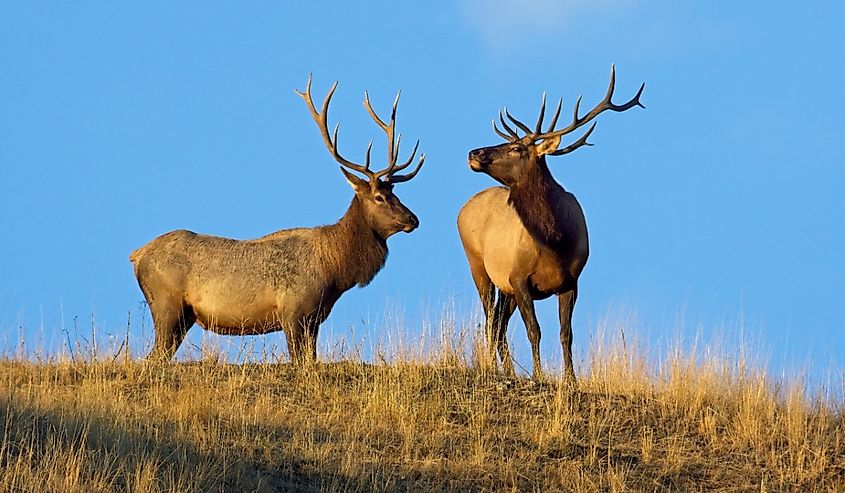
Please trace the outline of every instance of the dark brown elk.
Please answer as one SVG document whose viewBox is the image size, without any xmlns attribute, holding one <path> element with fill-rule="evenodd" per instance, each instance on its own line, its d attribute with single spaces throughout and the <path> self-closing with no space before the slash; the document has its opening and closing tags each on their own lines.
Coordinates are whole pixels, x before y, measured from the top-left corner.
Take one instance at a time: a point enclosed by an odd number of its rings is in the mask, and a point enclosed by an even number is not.
<svg viewBox="0 0 845 493">
<path fill-rule="evenodd" d="M 373 110 L 365 93 L 364 105 L 369 114 L 387 135 L 388 162 L 384 170 L 370 170 L 371 141 L 362 166 L 340 156 L 337 145 L 338 126 L 330 134 L 327 122 L 328 108 L 338 83 L 333 84 L 318 113 L 311 98 L 311 77 L 304 91 L 297 93 L 304 99 L 330 153 L 341 165 L 341 170 L 354 190 L 354 196 L 344 216 L 335 224 L 312 228 L 284 229 L 254 240 L 239 240 L 198 234 L 184 230 L 172 231 L 153 240 L 130 255 L 136 277 L 150 308 L 154 324 L 155 340 L 148 359 L 169 360 L 177 350 L 191 326 L 196 322 L 206 330 L 228 335 L 254 335 L 284 330 L 292 362 L 316 359 L 316 343 L 319 327 L 343 293 L 356 285 L 366 286 L 384 265 L 388 253 L 387 238 L 400 231 L 411 232 L 420 225 L 418 219 L 393 192 L 394 184 L 411 180 L 423 165 L 425 156 L 421 154 L 412 172 L 398 174 L 412 164 L 420 141 L 406 161 L 398 163 L 399 137 L 395 135 L 395 119 L 399 95 L 395 100 L 388 124 L 380 119 Z M 352 171 L 362 174 L 366 179 L 359 178 Z"/>
<path fill-rule="evenodd" d="M 579 116 L 580 96 L 575 105 L 573 120 L 567 127 L 555 130 L 561 107 L 561 99 L 546 131 L 542 131 L 545 109 L 545 95 L 536 125 L 533 129 L 511 116 L 506 108 L 504 114 L 516 128 L 510 127 L 500 111 L 499 118 L 504 131 L 493 124 L 495 132 L 508 142 L 469 151 L 468 164 L 473 171 L 486 173 L 505 186 L 487 189 L 473 196 L 462 208 L 458 216 L 459 233 L 484 310 L 488 349 L 494 366 L 497 351 L 506 372 L 513 373 L 513 365 L 506 338 L 508 321 L 518 306 L 532 347 L 533 372 L 536 379 L 542 375 L 539 349 L 540 333 L 533 302 L 556 295 L 559 303 L 560 334 L 566 377 L 574 383 L 575 377 L 572 359 L 572 315 L 578 292 L 578 279 L 587 261 L 589 250 L 586 222 L 579 202 L 554 179 L 547 166 L 546 157 L 566 154 L 586 145 L 595 123 L 578 140 L 561 148 L 562 137 L 585 125 L 606 110 L 621 112 L 636 106 L 643 107 L 639 100 L 645 85 L 626 104 L 616 105 L 611 102 L 615 85 L 615 71 L 612 66 L 609 86 L 605 98 L 584 116 Z"/>
</svg>

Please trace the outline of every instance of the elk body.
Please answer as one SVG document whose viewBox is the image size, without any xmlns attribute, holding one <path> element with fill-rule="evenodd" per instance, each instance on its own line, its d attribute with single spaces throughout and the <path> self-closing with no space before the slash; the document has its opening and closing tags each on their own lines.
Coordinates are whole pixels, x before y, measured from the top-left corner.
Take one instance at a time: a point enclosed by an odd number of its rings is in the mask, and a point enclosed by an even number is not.
<svg viewBox="0 0 845 493">
<path fill-rule="evenodd" d="M 557 295 L 559 304 L 560 336 L 567 379 L 575 381 L 572 359 L 572 315 L 578 292 L 578 279 L 588 259 L 589 251 L 587 228 L 583 212 L 575 196 L 568 192 L 551 176 L 545 157 L 567 154 L 586 144 L 595 123 L 575 142 L 560 148 L 561 138 L 589 122 L 605 110 L 621 112 L 641 104 L 639 100 L 644 88 L 644 83 L 632 100 L 622 105 L 615 105 L 611 101 L 615 85 L 615 71 L 612 67 L 610 82 L 605 98 L 586 115 L 579 116 L 580 96 L 575 105 L 573 120 L 567 127 L 555 130 L 561 107 L 561 100 L 546 132 L 542 131 L 545 109 L 545 95 L 536 127 L 531 129 L 505 111 L 505 115 L 517 128 L 510 127 L 500 112 L 499 119 L 505 131 L 500 130 L 494 120 L 494 129 L 507 143 L 471 150 L 467 160 L 472 171 L 485 173 L 505 186 L 489 188 L 473 196 L 462 208 L 458 216 L 458 229 L 485 315 L 489 354 L 496 365 L 496 350 L 506 372 L 514 373 L 506 336 L 508 321 L 517 307 L 520 311 L 531 344 L 534 377 L 542 375 L 539 351 L 540 329 L 534 310 L 534 301 Z"/>
<path fill-rule="evenodd" d="M 328 108 L 337 83 L 329 91 L 319 112 L 315 109 L 311 96 L 311 78 L 304 92 L 297 92 L 305 101 L 326 145 L 354 190 L 354 196 L 344 216 L 335 224 L 312 228 L 284 229 L 254 240 L 239 240 L 198 234 L 184 230 L 173 231 L 156 238 L 130 255 L 138 282 L 150 308 L 154 324 L 155 342 L 148 358 L 167 361 L 175 353 L 191 326 L 196 322 L 206 330 L 228 335 L 255 335 L 284 330 L 292 360 L 298 362 L 316 358 L 316 341 L 319 327 L 343 293 L 356 285 L 366 286 L 384 265 L 388 253 L 387 238 L 400 231 L 411 232 L 419 225 L 418 218 L 393 194 L 393 184 L 412 179 L 422 166 L 425 156 L 421 155 L 413 171 L 403 175 L 397 174 L 413 162 L 419 142 L 406 162 L 398 164 L 399 138 L 394 139 L 395 117 L 399 96 L 395 99 L 389 123 L 384 123 L 372 109 L 366 92 L 364 104 L 368 112 L 388 136 L 388 166 L 379 172 L 370 170 L 371 141 L 363 166 L 342 158 L 337 149 L 337 126 L 331 136 L 327 124 Z M 359 178 L 349 170 L 365 175 L 366 179 Z"/>
</svg>

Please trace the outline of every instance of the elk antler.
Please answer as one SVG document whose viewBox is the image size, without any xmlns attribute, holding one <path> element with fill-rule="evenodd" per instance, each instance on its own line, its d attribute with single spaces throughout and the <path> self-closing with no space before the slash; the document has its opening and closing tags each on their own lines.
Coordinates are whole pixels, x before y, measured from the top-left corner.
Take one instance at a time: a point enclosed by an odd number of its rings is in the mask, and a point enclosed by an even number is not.
<svg viewBox="0 0 845 493">
<path fill-rule="evenodd" d="M 579 116 L 579 107 L 582 99 L 580 95 L 575 104 L 572 123 L 563 129 L 555 130 L 554 129 L 561 111 L 562 99 L 560 99 L 550 124 L 545 132 L 541 131 L 545 113 L 546 98 L 543 94 L 540 114 L 533 132 L 526 125 L 515 118 L 505 108 L 505 116 L 515 125 L 525 133 L 524 137 L 520 138 L 516 131 L 508 127 L 500 111 L 499 118 L 508 134 L 501 132 L 494 121 L 493 125 L 495 132 L 509 142 L 513 142 L 523 139 L 533 142 L 562 136 L 570 133 L 592 120 L 604 111 L 609 110 L 617 112 L 625 111 L 635 106 L 645 108 L 639 100 L 644 90 L 645 84 L 643 83 L 634 97 L 622 105 L 612 104 L 612 99 L 615 88 L 615 65 L 612 65 L 609 85 L 605 97 L 595 107 L 582 117 Z M 587 139 L 594 129 L 597 123 L 593 123 L 587 131 L 575 142 L 564 148 L 554 151 L 549 155 L 561 155 L 571 152 L 584 145 L 590 146 Z"/>
<path fill-rule="evenodd" d="M 367 111 L 380 128 L 384 130 L 387 135 L 388 143 L 388 167 L 374 174 L 376 178 L 386 175 L 385 181 L 389 183 L 398 183 L 407 181 L 413 178 L 419 171 L 425 160 L 425 154 L 421 154 L 416 167 L 412 172 L 404 175 L 397 175 L 396 173 L 405 169 L 410 165 L 417 153 L 420 141 L 418 139 L 408 159 L 401 164 L 397 165 L 401 139 L 401 135 L 395 135 L 395 122 L 397 109 L 401 91 L 397 93 L 396 97 L 392 106 L 390 122 L 386 125 L 374 111 L 369 100 L 368 93 L 366 90 L 365 95 L 364 104 Z"/>
<path fill-rule="evenodd" d="M 368 95 L 365 90 L 364 105 L 368 112 L 378 125 L 386 132 L 388 140 L 388 166 L 380 171 L 372 171 L 370 168 L 372 140 L 368 145 L 365 155 L 365 162 L 363 166 L 352 162 L 342 157 L 338 150 L 338 133 L 339 125 L 335 126 L 333 133 L 329 133 L 327 121 L 329 104 L 338 84 L 336 81 L 329 91 L 324 101 L 320 113 L 316 109 L 311 96 L 312 77 L 310 75 L 304 92 L 296 91 L 299 96 L 306 102 L 308 108 L 320 131 L 325 144 L 335 159 L 342 165 L 367 176 L 371 183 L 378 181 L 381 177 L 385 177 L 383 181 L 389 183 L 405 182 L 413 178 L 419 171 L 425 160 L 425 154 L 420 155 L 416 168 L 410 173 L 403 175 L 395 174 L 409 166 L 415 157 L 419 144 L 418 140 L 410 157 L 404 162 L 397 166 L 397 162 L 401 137 L 395 135 L 395 119 L 399 98 L 398 93 L 392 108 L 390 121 L 387 125 L 379 118 L 370 105 Z"/>
</svg>

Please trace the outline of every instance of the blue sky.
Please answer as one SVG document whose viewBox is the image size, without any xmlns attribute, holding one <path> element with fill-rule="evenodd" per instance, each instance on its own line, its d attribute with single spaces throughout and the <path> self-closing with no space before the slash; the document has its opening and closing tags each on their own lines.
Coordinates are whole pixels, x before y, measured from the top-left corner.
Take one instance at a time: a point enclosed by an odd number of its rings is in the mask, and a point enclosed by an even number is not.
<svg viewBox="0 0 845 493">
<path fill-rule="evenodd" d="M 667 338 L 693 339 L 697 333 L 733 341 L 739 332 L 752 336 L 770 355 L 774 369 L 806 367 L 815 375 L 842 368 L 845 351 L 845 198 L 845 167 L 840 148 L 845 131 L 843 23 L 845 7 L 834 2 L 720 4 L 678 1 L 463 1 L 402 4 L 219 2 L 70 3 L 4 2 L 0 5 L 0 301 L 0 329 L 6 346 L 14 346 L 21 333 L 52 347 L 83 336 L 60 327 L 89 326 L 92 314 L 101 333 L 124 333 L 129 312 L 138 320 L 142 298 L 128 261 L 129 252 L 160 234 L 176 228 L 246 239 L 282 228 L 330 223 L 342 216 L 352 196 L 295 90 L 302 89 L 313 71 L 315 99 L 339 80 L 330 118 L 341 125 L 342 153 L 359 158 L 371 138 L 382 138 L 360 104 L 366 88 L 377 111 L 386 112 L 398 88 L 403 90 L 397 126 L 408 141 L 419 138 L 429 159 L 418 177 L 395 191 L 422 220 L 418 231 L 391 238 L 388 264 L 369 287 L 346 293 L 322 329 L 321 348 L 347 336 L 352 343 L 379 336 L 385 312 L 398 314 L 411 334 L 453 304 L 459 319 L 469 320 L 476 296 L 456 232 L 455 217 L 462 203 L 494 181 L 467 169 L 466 154 L 472 148 L 500 143 L 489 123 L 505 104 L 518 118 L 534 121 L 542 93 L 563 98 L 566 112 L 580 93 L 587 108 L 604 95 L 611 63 L 616 63 L 618 99 L 629 97 L 645 81 L 644 109 L 600 116 L 591 141 L 596 145 L 549 161 L 556 178 L 580 199 L 590 228 L 591 258 L 583 275 L 575 320 L 575 349 L 582 357 L 603 318 L 635 319 L 632 329 L 657 348 Z M 554 365 L 560 358 L 555 301 L 538 303 L 545 360 Z M 525 331 L 515 317 L 509 334 L 524 366 L 528 364 Z"/>
</svg>

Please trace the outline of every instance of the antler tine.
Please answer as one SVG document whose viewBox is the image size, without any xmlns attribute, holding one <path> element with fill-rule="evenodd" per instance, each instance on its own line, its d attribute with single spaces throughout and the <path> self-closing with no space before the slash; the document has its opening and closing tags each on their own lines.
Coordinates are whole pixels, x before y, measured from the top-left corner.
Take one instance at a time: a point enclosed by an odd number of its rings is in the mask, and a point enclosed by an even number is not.
<svg viewBox="0 0 845 493">
<path fill-rule="evenodd" d="M 371 151 L 373 143 L 372 139 L 368 144 L 367 149 L 365 155 L 365 166 L 368 170 L 370 166 L 371 155 Z"/>
<path fill-rule="evenodd" d="M 544 91 L 542 97 L 542 102 L 539 116 L 533 134 L 537 135 L 542 133 L 542 125 L 545 115 L 546 98 L 546 94 Z"/>
<path fill-rule="evenodd" d="M 616 105 L 611 102 L 612 95 L 615 89 L 615 64 L 612 64 L 611 69 L 611 79 L 606 96 L 603 102 L 609 107 L 607 108 L 618 112 L 620 111 L 624 111 L 634 106 L 638 106 L 645 108 L 641 103 L 639 99 L 645 87 L 645 83 L 643 83 L 633 98 L 624 104 L 622 105 Z"/>
<path fill-rule="evenodd" d="M 526 133 L 526 135 L 532 135 L 532 131 L 526 125 L 515 118 L 511 115 L 509 113 L 506 107 L 505 110 L 505 115 L 518 127 Z"/>
<path fill-rule="evenodd" d="M 394 102 L 392 106 L 391 117 L 391 125 L 394 125 L 397 111 L 398 103 L 400 98 L 401 92 L 401 90 L 397 90 L 397 94 L 394 100 Z"/>
<path fill-rule="evenodd" d="M 330 149 L 335 159 L 343 165 L 349 168 L 371 177 L 373 174 L 369 168 L 369 159 L 365 159 L 365 166 L 362 166 L 344 159 L 339 153 L 337 149 L 338 143 L 338 136 L 339 124 L 336 124 L 333 134 L 334 145 Z"/>
<path fill-rule="evenodd" d="M 499 119 L 504 129 L 511 136 L 506 140 L 513 141 L 520 139 L 517 132 L 509 126 L 504 119 L 502 112 L 500 110 L 499 115 Z M 507 114 L 507 110 L 505 107 L 505 111 Z"/>
<path fill-rule="evenodd" d="M 386 181 L 392 184 L 404 182 L 411 180 L 418 173 L 422 166 L 425 160 L 426 154 L 421 154 L 418 161 L 417 165 L 414 170 L 410 173 L 403 175 L 389 174 Z"/>
<path fill-rule="evenodd" d="M 612 97 L 613 93 L 615 89 L 615 63 L 611 63 L 611 71 L 610 80 L 604 101 L 608 101 L 609 102 Z"/>
<path fill-rule="evenodd" d="M 421 141 L 417 140 L 411 154 L 407 160 L 401 164 L 394 166 L 391 174 L 403 170 L 409 166 L 413 160 L 418 150 L 420 142 Z"/>
<path fill-rule="evenodd" d="M 548 127 L 547 133 L 548 132 L 550 132 L 554 130 L 554 126 L 556 125 L 562 106 L 562 97 L 561 97 L 558 102 L 556 110 L 552 119 Z"/>
<path fill-rule="evenodd" d="M 389 176 L 396 171 L 400 169 L 397 165 L 399 147 L 401 140 L 401 134 L 396 136 L 396 145 L 392 153 L 392 158 L 387 167 L 382 170 L 375 173 L 375 178 L 380 178 L 385 175 Z"/>
<path fill-rule="evenodd" d="M 574 106 L 573 113 L 573 123 L 578 122 L 579 118 L 580 102 L 581 104 L 582 99 L 582 95 L 579 94 L 579 95 Z"/>
<path fill-rule="evenodd" d="M 494 130 L 498 135 L 507 141 L 512 142 L 515 140 L 511 135 L 506 134 L 503 132 L 497 127 L 495 119 L 492 122 Z"/>
<path fill-rule="evenodd" d="M 368 95 L 368 91 L 365 89 L 365 95 L 364 104 L 366 109 L 375 122 L 384 130 L 387 131 L 388 125 L 384 123 L 372 108 Z"/>
<path fill-rule="evenodd" d="M 369 100 L 368 93 L 365 89 L 365 97 L 364 104 L 367 111 L 379 127 L 387 134 L 388 142 L 388 166 L 396 163 L 398 151 L 398 146 L 394 146 L 395 128 L 395 118 L 399 99 L 401 91 L 397 92 L 397 95 L 394 101 L 391 113 L 390 123 L 385 123 L 374 111 Z"/>
<path fill-rule="evenodd" d="M 615 111 L 624 111 L 634 106 L 638 106 L 645 109 L 645 106 L 640 102 L 640 98 L 643 92 L 645 87 L 645 83 L 643 83 L 639 89 L 636 94 L 631 100 L 624 104 L 619 106 L 612 105 Z"/>
<path fill-rule="evenodd" d="M 572 123 L 568 126 L 562 129 L 555 131 L 550 128 L 547 132 L 536 137 L 538 139 L 545 139 L 567 134 L 579 128 L 592 120 L 602 112 L 608 110 L 619 112 L 625 111 L 635 106 L 644 107 L 639 100 L 646 84 L 643 83 L 633 98 L 627 102 L 621 105 L 612 104 L 612 99 L 615 88 L 615 65 L 612 65 L 609 85 L 605 97 L 595 107 L 582 117 L 578 116 L 581 98 L 579 98 L 575 106 Z"/>
<path fill-rule="evenodd" d="M 555 156 L 566 154 L 571 152 L 582 146 L 592 146 L 593 144 L 587 142 L 588 138 L 595 128 L 596 126 L 596 122 L 594 122 L 585 134 L 575 142 L 562 149 L 557 150 L 549 154 Z"/>
<path fill-rule="evenodd" d="M 309 74 L 308 81 L 304 92 L 296 90 L 296 93 L 304 100 L 313 119 L 317 125 L 325 144 L 332 155 L 340 164 L 353 170 L 369 176 L 372 174 L 369 170 L 369 166 L 361 166 L 346 159 L 340 155 L 337 146 L 339 125 L 336 125 L 332 136 L 329 132 L 327 120 L 328 120 L 328 111 L 331 100 L 338 85 L 337 80 L 331 87 L 325 98 L 320 112 L 317 111 L 311 96 L 312 74 Z"/>
</svg>

